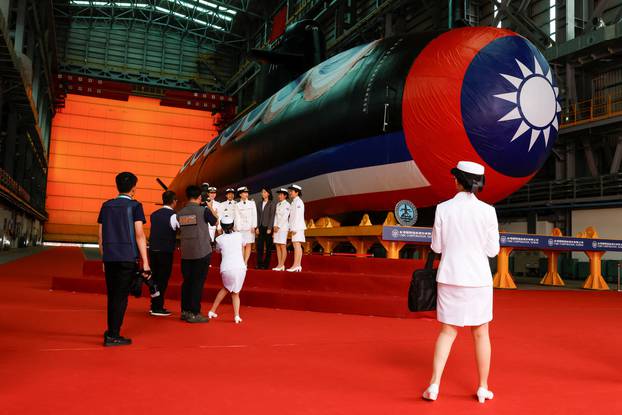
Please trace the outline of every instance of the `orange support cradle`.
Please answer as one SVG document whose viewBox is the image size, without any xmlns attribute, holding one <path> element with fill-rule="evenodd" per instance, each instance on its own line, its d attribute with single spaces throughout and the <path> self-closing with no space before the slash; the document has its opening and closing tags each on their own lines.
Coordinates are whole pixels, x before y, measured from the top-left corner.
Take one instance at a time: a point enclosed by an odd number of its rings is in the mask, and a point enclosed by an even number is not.
<svg viewBox="0 0 622 415">
<path fill-rule="evenodd" d="M 548 266 L 547 272 L 541 280 L 540 283 L 542 285 L 559 286 L 564 286 L 565 284 L 558 272 L 558 266 L 559 252 L 549 251 L 544 253 L 548 257 L 547 268 Z M 559 228 L 553 228 L 551 235 L 554 236 L 564 236 Z"/>
<path fill-rule="evenodd" d="M 590 261 L 590 274 L 586 279 L 583 285 L 583 289 L 602 290 L 609 290 L 609 287 L 602 275 L 601 262 L 604 252 L 594 251 L 589 251 L 585 252 Z M 584 232 L 580 233 L 579 237 L 595 239 L 600 237 L 593 227 L 588 227 Z"/>
<path fill-rule="evenodd" d="M 517 287 L 509 270 L 509 258 L 513 248 L 509 247 L 501 247 L 497 259 L 497 272 L 493 279 L 493 288 L 516 289 Z"/>
</svg>

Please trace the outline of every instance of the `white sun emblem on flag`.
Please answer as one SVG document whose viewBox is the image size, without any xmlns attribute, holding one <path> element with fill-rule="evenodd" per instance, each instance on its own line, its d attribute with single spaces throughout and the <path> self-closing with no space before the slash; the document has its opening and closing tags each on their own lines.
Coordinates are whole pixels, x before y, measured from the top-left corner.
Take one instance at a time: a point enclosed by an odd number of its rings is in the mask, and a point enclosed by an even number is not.
<svg viewBox="0 0 622 415">
<path fill-rule="evenodd" d="M 546 147 L 552 127 L 558 131 L 557 113 L 562 111 L 557 99 L 559 92 L 558 88 L 553 86 L 551 70 L 549 69 L 545 75 L 537 59 L 534 56 L 534 73 L 527 66 L 516 58 L 516 62 L 522 74 L 522 78 L 502 73 L 499 74 L 515 87 L 516 91 L 493 95 L 496 97 L 514 103 L 516 107 L 499 119 L 499 122 L 521 119 L 520 124 L 511 140 L 513 142 L 524 134 L 530 131 L 530 137 L 529 152 L 542 133 Z"/>
</svg>

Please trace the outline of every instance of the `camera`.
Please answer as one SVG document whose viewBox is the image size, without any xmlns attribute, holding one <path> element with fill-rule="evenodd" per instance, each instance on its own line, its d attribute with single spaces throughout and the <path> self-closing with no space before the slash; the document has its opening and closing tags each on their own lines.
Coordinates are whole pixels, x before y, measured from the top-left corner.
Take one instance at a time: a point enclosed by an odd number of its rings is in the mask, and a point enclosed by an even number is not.
<svg viewBox="0 0 622 415">
<path fill-rule="evenodd" d="M 206 205 L 210 202 L 209 193 L 209 184 L 205 183 L 204 182 L 201 186 L 201 206 L 208 206 Z"/>
<path fill-rule="evenodd" d="M 145 279 L 144 274 L 151 275 L 151 271 L 145 271 L 140 269 L 136 271 L 134 278 L 130 287 L 130 292 L 133 296 L 137 298 L 141 297 L 142 293 L 142 286 L 144 283 L 148 287 L 151 299 L 160 296 L 160 292 L 158 288 L 156 283 L 151 279 Z"/>
</svg>

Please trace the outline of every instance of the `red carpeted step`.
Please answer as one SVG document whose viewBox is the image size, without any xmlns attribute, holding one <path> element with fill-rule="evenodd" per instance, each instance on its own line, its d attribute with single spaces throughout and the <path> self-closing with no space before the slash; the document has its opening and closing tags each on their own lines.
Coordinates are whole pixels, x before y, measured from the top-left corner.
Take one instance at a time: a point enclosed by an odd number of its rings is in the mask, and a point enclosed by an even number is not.
<svg viewBox="0 0 622 415">
<path fill-rule="evenodd" d="M 391 317 L 433 317 L 435 313 L 418 313 L 414 315 L 408 312 L 405 292 L 400 295 L 387 295 L 352 293 L 305 291 L 290 289 L 269 289 L 258 287 L 245 287 L 241 294 L 243 304 L 248 306 L 313 311 Z M 103 279 L 97 278 L 79 278 L 53 277 L 52 289 L 105 294 L 105 283 Z M 204 289 L 203 298 L 204 304 L 210 304 L 220 287 L 217 281 L 210 281 Z M 180 284 L 173 284 L 168 288 L 167 299 L 179 300 L 180 296 Z"/>
<path fill-rule="evenodd" d="M 304 272 L 299 273 L 277 272 L 269 270 L 259 270 L 252 268 L 248 270 L 242 297 L 247 305 L 304 310 L 401 317 L 406 315 L 405 304 L 408 287 L 413 270 L 423 266 L 423 262 L 418 260 L 394 260 L 378 258 L 358 258 L 352 257 L 307 255 L 303 259 Z M 53 289 L 76 291 L 105 293 L 105 286 L 101 261 L 86 261 L 83 266 L 83 278 L 53 278 Z M 205 297 L 210 300 L 221 286 L 219 270 L 220 255 L 214 252 L 207 279 Z M 167 298 L 180 299 L 181 267 L 177 256 L 167 294 Z M 255 264 L 252 256 L 249 264 Z"/>
<path fill-rule="evenodd" d="M 423 267 L 423 261 L 417 260 L 395 260 L 383 258 L 359 258 L 344 256 L 333 256 L 307 255 L 303 257 L 303 268 L 305 271 L 320 272 L 326 272 L 380 275 L 395 275 L 400 276 L 407 275 L 411 275 L 415 269 Z M 95 260 L 84 261 L 83 270 L 83 275 L 103 275 L 101 261 Z M 173 266 L 173 277 L 180 277 L 181 273 L 180 263 L 177 256 Z M 211 263 L 214 267 L 220 265 L 220 255 L 214 252 Z M 250 269 L 254 269 L 255 261 L 252 255 L 249 261 Z"/>
</svg>

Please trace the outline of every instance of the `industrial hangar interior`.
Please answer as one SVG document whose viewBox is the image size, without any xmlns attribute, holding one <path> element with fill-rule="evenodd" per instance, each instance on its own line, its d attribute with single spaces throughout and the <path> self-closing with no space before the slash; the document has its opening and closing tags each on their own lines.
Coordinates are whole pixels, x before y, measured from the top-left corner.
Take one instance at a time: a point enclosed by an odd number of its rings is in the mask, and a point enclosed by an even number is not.
<svg viewBox="0 0 622 415">
<path fill-rule="evenodd" d="M 213 408 L 252 413 L 394 413 L 405 410 L 426 411 L 417 388 L 425 385 L 433 344 L 422 340 L 434 316 L 407 311 L 406 296 L 413 271 L 424 267 L 439 215 L 436 205 L 455 196 L 454 168 L 467 159 L 487 167 L 480 198 L 495 207 L 501 246 L 489 261 L 499 319 L 497 335 L 507 354 L 522 343 L 512 336 L 540 336 L 516 354 L 536 364 L 560 368 L 540 347 L 554 351 L 566 346 L 546 339 L 550 330 L 560 330 L 559 338 L 578 347 L 608 349 L 598 363 L 574 356 L 575 348 L 558 353 L 568 360 L 563 388 L 547 401 L 539 394 L 555 381 L 535 372 L 521 380 L 529 397 L 519 398 L 508 374 L 494 376 L 502 393 L 493 403 L 501 413 L 520 413 L 520 399 L 525 399 L 530 413 L 613 413 L 621 409 L 608 384 L 621 380 L 605 363 L 622 339 L 610 331 L 620 307 L 620 264 L 622 253 L 622 0 L 101 0 L 0 0 L 0 277 L 7 351 L 23 350 L 0 374 L 19 372 L 32 358 L 35 364 L 7 390 L 8 413 L 39 413 L 44 403 L 50 413 L 81 413 L 103 400 L 95 391 L 79 396 L 76 372 L 93 388 L 112 385 L 111 393 L 127 401 L 132 395 L 115 384 L 114 371 L 124 364 L 133 368 L 128 378 L 147 386 L 134 371 L 146 368 L 126 355 L 105 356 L 95 353 L 105 324 L 108 271 L 102 271 L 102 204 L 120 193 L 117 173 L 132 172 L 138 179 L 135 196 L 145 214 L 144 238 L 153 238 L 152 216 L 162 209 L 164 190 L 176 192 L 176 216 L 191 199 L 188 185 L 201 186 L 201 200 L 224 207 L 231 192 L 240 207 L 249 197 L 263 221 L 262 188 L 269 190 L 277 207 L 279 191 L 297 212 L 304 199 L 303 216 L 289 222 L 280 251 L 273 222 L 243 230 L 244 211 L 235 207 L 235 232 L 250 233 L 244 245 L 246 284 L 240 295 L 248 338 L 211 323 L 214 334 L 179 334 L 170 319 L 159 329 L 153 302 L 131 299 L 125 323 L 134 329 L 134 346 L 169 369 L 175 364 L 158 353 L 187 351 L 192 358 L 234 359 L 233 372 L 214 363 L 216 376 L 207 387 L 222 394 Z M 180 220 L 182 254 L 176 246 L 167 297 L 175 319 L 180 298 L 184 320 L 184 222 Z M 383 328 L 392 333 L 394 361 L 356 364 L 374 355 L 371 339 L 382 337 Z M 447 406 L 436 413 L 473 413 L 456 382 L 448 381 Z M 220 288 L 219 260 L 223 250 L 212 257 L 202 301 L 208 304 Z M 28 317 L 23 328 L 14 321 L 27 306 L 45 321 L 45 310 L 62 309 L 48 331 Z M 178 406 L 162 392 L 161 414 L 203 408 L 190 398 Z M 283 364 L 312 355 L 301 369 L 328 386 L 325 390 Z M 205 389 L 198 373 L 172 376 L 177 383 Z M 219 225 L 210 238 L 215 250 L 226 211 L 211 205 Z M 600 390 L 589 404 L 570 395 L 594 387 Z M 124 402 L 120 413 L 146 413 L 148 405 Z M 60 377 L 57 385 L 47 389 L 37 377 L 48 371 Z M 577 370 L 600 380 L 574 381 L 570 368 L 575 357 Z M 22 402 L 28 387 L 41 392 L 41 402 Z M 502 355 L 494 368 L 513 367 L 509 356 Z M 388 385 L 372 390 L 374 372 Z M 87 374 L 106 366 L 100 383 Z M 365 345 L 349 357 L 344 344 Z M 254 375 L 278 366 L 262 383 Z M 305 323 L 315 334 L 305 335 L 294 320 Z M 579 339 L 578 327 L 591 327 L 586 339 Z M 148 400 L 149 387 L 140 388 L 136 396 Z M 80 307 L 90 311 L 70 325 Z M 360 316 L 376 316 L 367 329 Z M 413 381 L 413 365 L 426 376 Z M 409 355 L 407 342 L 420 344 Z M 92 413 L 109 413 L 101 404 Z M 474 372 L 466 363 L 458 373 Z"/>
</svg>

